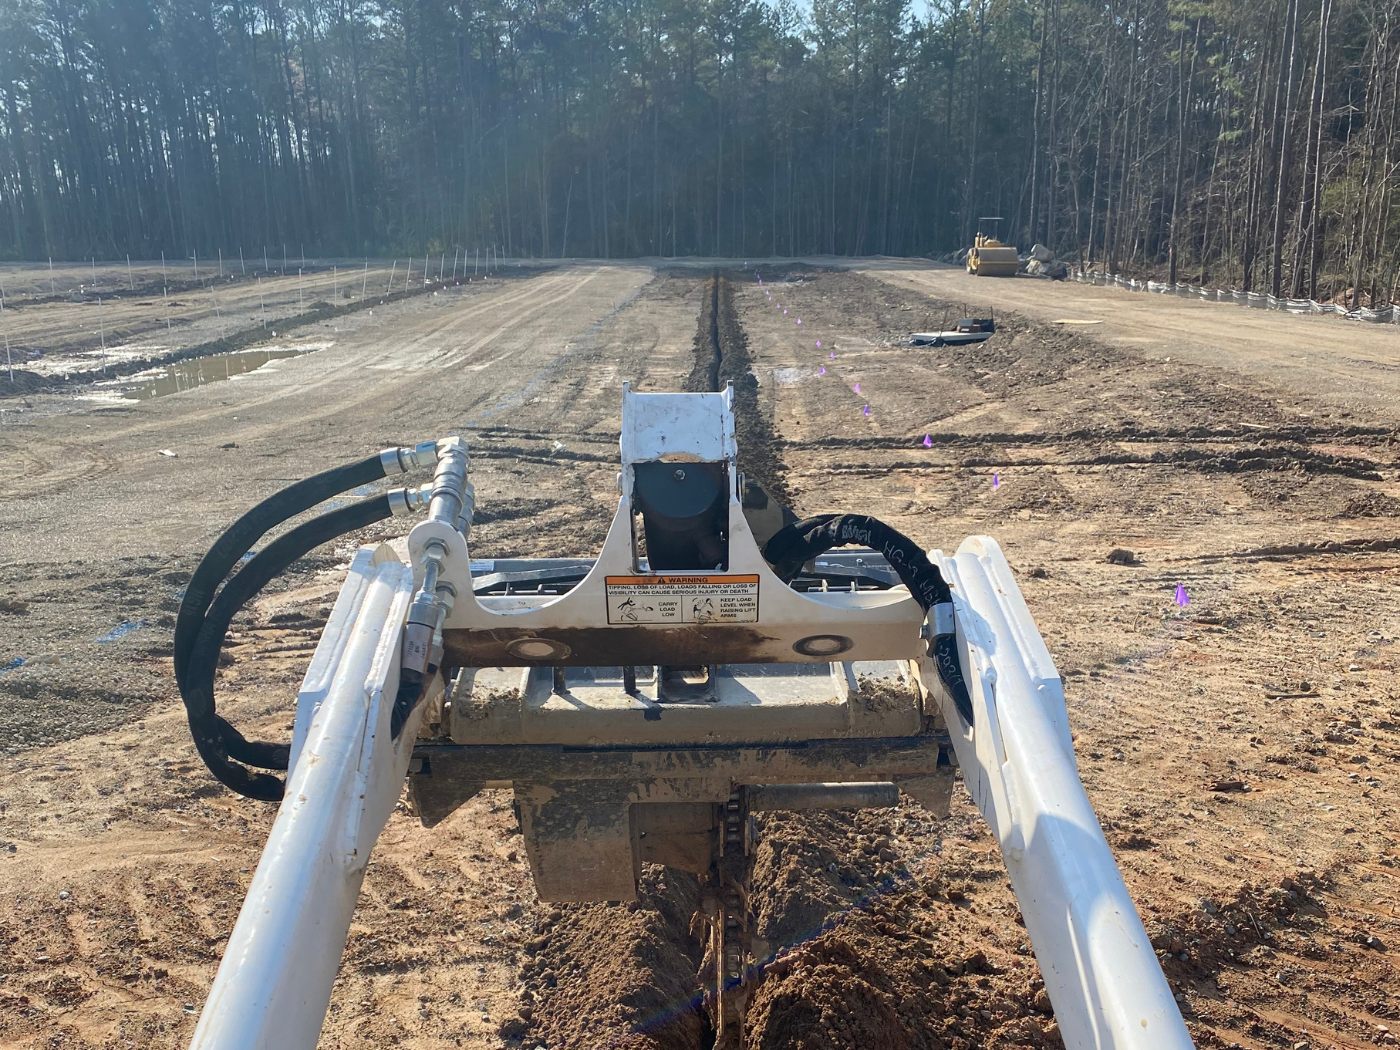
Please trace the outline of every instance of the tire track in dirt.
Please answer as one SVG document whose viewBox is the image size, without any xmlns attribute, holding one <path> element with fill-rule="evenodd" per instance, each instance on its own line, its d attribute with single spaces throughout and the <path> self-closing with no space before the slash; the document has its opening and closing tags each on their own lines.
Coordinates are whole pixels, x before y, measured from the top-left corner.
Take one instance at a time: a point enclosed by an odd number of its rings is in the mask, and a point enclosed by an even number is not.
<svg viewBox="0 0 1400 1050">
<path fill-rule="evenodd" d="M 1230 553 L 1197 555 L 1189 559 L 1199 562 L 1209 562 L 1227 560 L 1282 560 L 1301 557 L 1314 557 L 1320 555 L 1349 555 L 1379 553 L 1400 550 L 1400 538 L 1358 538 L 1346 540 L 1333 540 L 1257 547 Z"/>
<path fill-rule="evenodd" d="M 1375 439 L 1363 441 L 1369 446 L 1383 440 L 1385 445 L 1400 444 L 1400 428 L 1384 426 L 1336 425 L 1318 425 L 1302 427 L 1277 426 L 1240 428 L 1213 427 L 1152 428 L 1102 426 L 1046 432 L 1012 432 L 978 431 L 974 433 L 937 431 L 903 437 L 863 437 L 829 436 L 820 441 L 820 447 L 862 449 L 906 449 L 911 441 L 921 441 L 927 435 L 936 447 L 954 447 L 970 444 L 1030 445 L 1087 442 L 1160 443 L 1209 443 L 1254 442 L 1269 440 L 1314 444 L 1355 439 Z M 813 443 L 779 440 L 780 447 L 807 448 Z"/>
<path fill-rule="evenodd" d="M 69 292 L 10 303 L 23 311 L 11 329 L 11 341 L 21 363 L 29 351 L 42 353 L 31 376 L 44 380 L 68 373 L 88 373 L 95 378 L 152 365 L 218 351 L 247 332 L 289 327 L 319 317 L 371 308 L 472 279 L 435 281 L 391 289 L 386 282 L 391 268 L 334 272 L 328 264 L 308 267 L 303 275 L 275 273 L 217 277 L 212 273 L 197 280 L 169 274 L 166 297 L 158 268 L 149 277 L 144 271 L 134 292 L 128 288 L 126 272 L 103 274 L 102 288 L 92 283 L 92 274 L 83 275 L 83 284 Z M 497 276 L 520 273 L 515 268 Z"/>
<path fill-rule="evenodd" d="M 1104 452 L 1088 456 L 1069 454 L 1053 458 L 1030 458 L 1023 456 L 963 456 L 950 463 L 931 462 L 933 454 L 917 459 L 876 460 L 860 466 L 823 468 L 835 474 L 948 469 L 1122 467 L 1168 466 L 1202 472 L 1227 474 L 1266 471 L 1294 471 L 1308 475 L 1332 475 L 1360 480 L 1379 481 L 1386 479 L 1382 471 L 1395 470 L 1396 464 L 1364 458 L 1329 455 L 1303 448 L 1257 448 L 1219 451 L 1187 448 L 1158 451 L 1145 455 L 1129 452 Z M 911 442 L 904 448 L 917 447 L 918 442 Z"/>
<path fill-rule="evenodd" d="M 245 287 L 222 304 L 213 288 L 204 288 L 211 303 L 206 309 L 182 310 L 181 331 L 214 318 L 222 324 L 222 331 L 204 333 L 204 339 L 173 349 L 156 346 L 145 348 L 156 352 L 139 353 L 142 347 L 130 344 L 141 335 L 161 331 L 171 313 L 169 306 L 187 307 L 186 302 L 162 300 L 158 307 L 154 301 L 119 302 L 115 317 L 109 299 L 83 301 L 97 311 L 92 327 L 107 333 L 106 337 L 75 338 L 66 309 L 55 318 L 50 310 L 32 337 L 44 340 L 43 372 L 21 371 L 12 383 L 0 375 L 0 397 L 67 390 L 213 354 L 232 353 L 272 338 L 265 308 L 255 316 L 250 304 L 255 296 L 260 303 L 269 289 L 275 297 L 278 289 L 270 282 L 254 291 Z M 438 281 L 345 302 L 329 302 L 316 293 L 330 293 L 333 282 L 328 272 L 322 285 L 312 284 L 310 304 L 305 302 L 305 289 L 298 286 L 296 308 L 276 301 L 270 323 L 286 330 L 344 317 L 426 295 L 435 295 L 458 284 Z M 240 326 L 231 330 L 222 318 L 228 312 Z M 58 372 L 56 364 L 65 360 L 74 367 Z M 245 315 L 239 318 L 240 304 L 247 307 Z M 167 339 L 173 338 L 173 331 L 165 329 Z M 276 309 L 285 305 L 291 312 Z"/>
</svg>

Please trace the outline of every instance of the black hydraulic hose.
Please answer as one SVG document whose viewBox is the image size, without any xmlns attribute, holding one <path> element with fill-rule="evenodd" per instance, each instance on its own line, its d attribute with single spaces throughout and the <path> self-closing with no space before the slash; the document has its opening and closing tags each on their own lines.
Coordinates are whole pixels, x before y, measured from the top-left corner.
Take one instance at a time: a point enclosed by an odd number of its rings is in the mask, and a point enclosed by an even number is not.
<svg viewBox="0 0 1400 1050">
<path fill-rule="evenodd" d="M 177 617 L 174 633 L 173 657 L 177 682 L 183 687 L 189 664 L 191 650 L 217 588 L 231 570 L 264 534 L 283 522 L 338 494 L 383 478 L 388 474 L 380 452 L 359 461 L 327 470 L 295 483 L 266 499 L 244 514 L 217 539 L 201 561 L 187 585 Z"/>
<path fill-rule="evenodd" d="M 391 713 L 391 739 L 398 740 L 410 716 L 422 698 L 425 690 L 426 680 L 422 674 L 405 668 L 401 670 L 400 682 Z"/>
<path fill-rule="evenodd" d="M 971 726 L 974 718 L 970 696 L 957 651 L 951 590 L 938 568 L 917 544 L 890 526 L 870 516 L 855 514 L 823 514 L 785 526 L 772 536 L 761 552 L 779 577 L 788 582 L 797 576 L 805 563 L 835 547 L 854 545 L 870 547 L 883 555 L 926 614 L 933 613 L 934 634 L 928 650 L 960 716 Z"/>
<path fill-rule="evenodd" d="M 326 513 L 301 524 L 271 542 L 229 580 L 208 607 L 189 650 L 185 676 L 180 684 L 191 732 L 200 754 L 216 778 L 236 792 L 263 801 L 279 801 L 283 795 L 283 780 L 267 773 L 251 773 L 237 762 L 272 770 L 285 770 L 289 762 L 289 745 L 248 740 L 215 711 L 214 685 L 218 659 L 229 625 L 240 608 L 274 578 L 313 549 L 340 536 L 390 517 L 394 513 L 387 493 Z"/>
</svg>

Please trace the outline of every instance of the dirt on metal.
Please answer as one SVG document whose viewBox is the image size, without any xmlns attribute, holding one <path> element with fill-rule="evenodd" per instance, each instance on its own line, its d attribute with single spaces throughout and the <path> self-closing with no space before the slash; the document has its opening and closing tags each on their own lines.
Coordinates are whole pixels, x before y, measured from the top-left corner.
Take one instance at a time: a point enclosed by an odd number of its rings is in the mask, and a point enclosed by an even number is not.
<svg viewBox="0 0 1400 1050">
<path fill-rule="evenodd" d="M 800 512 L 867 510 L 934 548 L 983 531 L 1000 539 L 1064 678 L 1082 776 L 1193 1033 L 1201 1047 L 1386 1046 L 1400 1015 L 1400 787 L 1400 373 L 1400 333 L 1046 282 L 996 281 L 998 334 L 974 348 L 911 349 L 902 340 L 989 291 L 960 272 L 876 259 L 856 272 L 783 264 L 724 270 L 747 357 L 753 418 L 769 428 L 775 474 Z M 391 444 L 460 431 L 470 439 L 479 507 L 472 556 L 593 556 L 614 510 L 620 383 L 679 390 L 693 373 L 710 268 L 630 265 L 578 266 L 424 296 L 281 333 L 333 345 L 238 378 L 147 401 L 108 404 L 42 391 L 5 399 L 0 445 L 0 827 L 0 1044 L 28 1049 L 185 1046 L 273 814 L 227 794 L 203 771 L 188 740 L 171 678 L 169 636 L 181 589 L 208 542 L 249 505 L 295 478 Z M 705 1047 L 692 882 L 651 869 L 638 905 L 541 905 L 535 899 L 508 794 L 488 790 L 430 831 L 396 813 L 373 856 L 322 1043 L 341 1048 Z M 758 934 L 773 957 L 751 999 L 752 1037 L 763 1048 L 1058 1046 L 1056 1027 L 994 843 L 959 786 L 946 821 L 911 806 L 853 816 L 764 814 L 756 874 Z M 312 555 L 238 621 L 220 682 L 220 708 L 251 734 L 285 735 L 294 694 L 353 547 L 349 541 Z M 1100 326 L 1053 324 L 1090 314 Z"/>
</svg>

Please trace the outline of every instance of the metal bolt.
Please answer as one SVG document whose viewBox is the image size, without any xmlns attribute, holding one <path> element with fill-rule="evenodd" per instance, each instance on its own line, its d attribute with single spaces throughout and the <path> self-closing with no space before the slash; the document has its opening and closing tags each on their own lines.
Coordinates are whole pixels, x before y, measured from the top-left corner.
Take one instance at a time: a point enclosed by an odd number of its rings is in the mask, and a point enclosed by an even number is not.
<svg viewBox="0 0 1400 1050">
<path fill-rule="evenodd" d="M 679 482 L 685 480 L 686 475 L 684 470 L 677 468 L 674 473 L 674 479 Z"/>
</svg>

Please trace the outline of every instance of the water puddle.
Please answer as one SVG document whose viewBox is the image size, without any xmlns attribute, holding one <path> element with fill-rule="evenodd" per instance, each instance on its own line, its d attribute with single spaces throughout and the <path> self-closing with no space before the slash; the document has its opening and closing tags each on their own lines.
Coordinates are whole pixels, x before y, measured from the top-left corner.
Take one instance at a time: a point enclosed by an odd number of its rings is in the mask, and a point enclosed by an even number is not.
<svg viewBox="0 0 1400 1050">
<path fill-rule="evenodd" d="M 300 356 L 330 347 L 331 342 L 311 342 L 297 345 L 268 346 L 202 357 L 160 366 L 124 379 L 101 383 L 90 399 L 107 401 L 144 400 L 165 396 L 233 378 L 256 370 L 274 361 Z"/>
</svg>

